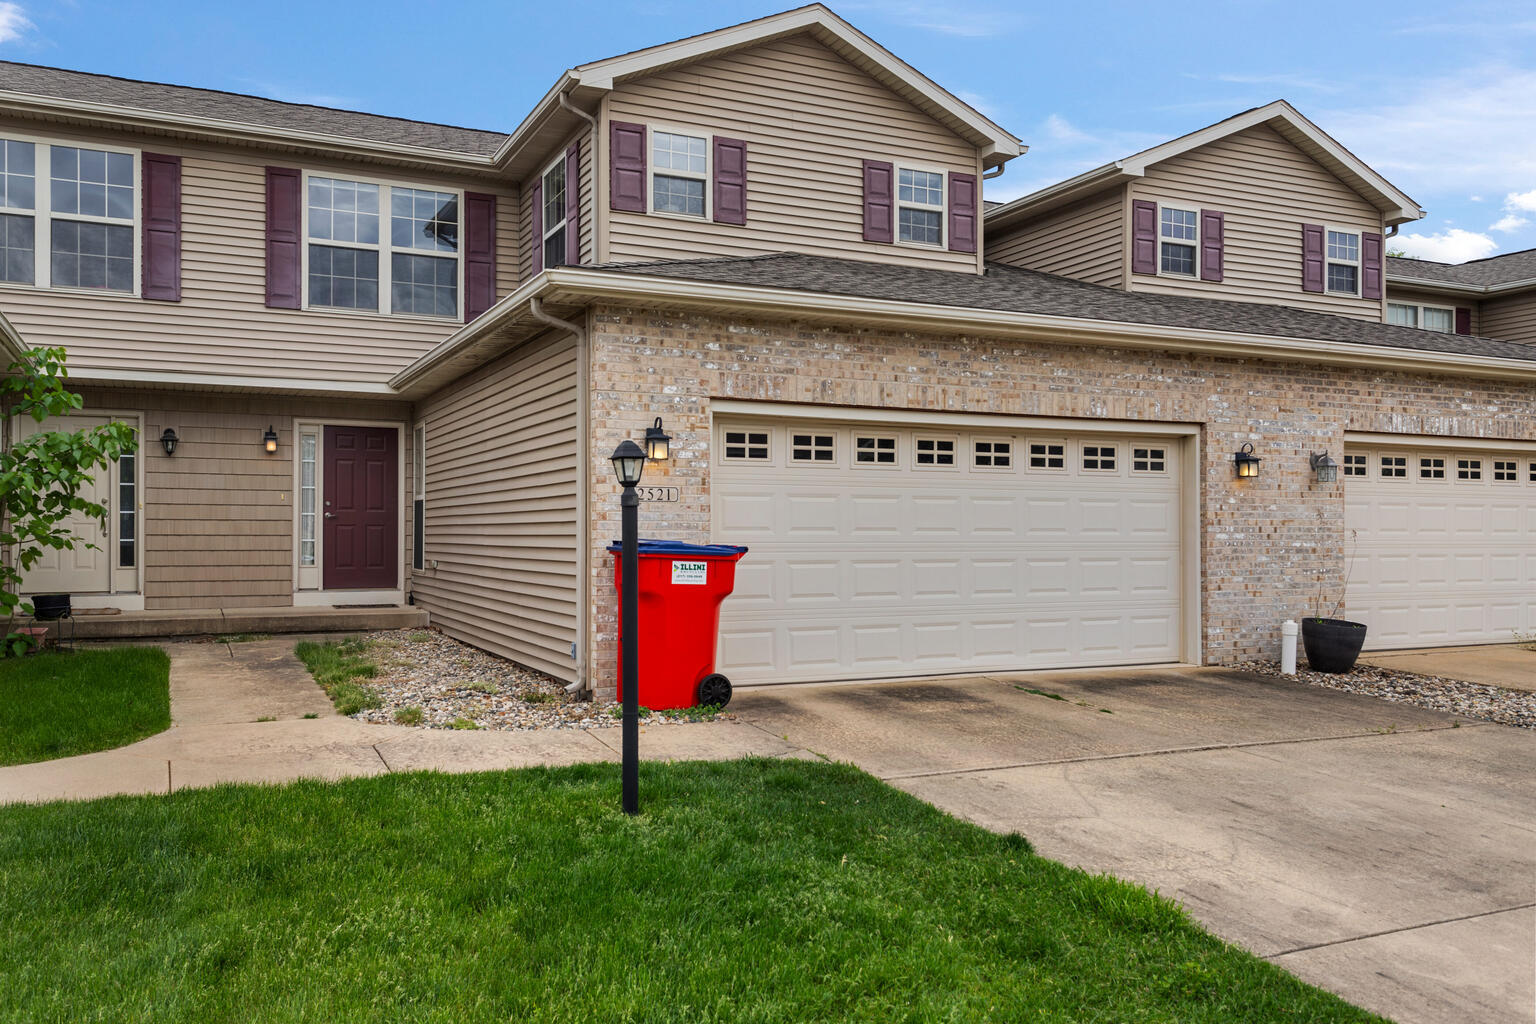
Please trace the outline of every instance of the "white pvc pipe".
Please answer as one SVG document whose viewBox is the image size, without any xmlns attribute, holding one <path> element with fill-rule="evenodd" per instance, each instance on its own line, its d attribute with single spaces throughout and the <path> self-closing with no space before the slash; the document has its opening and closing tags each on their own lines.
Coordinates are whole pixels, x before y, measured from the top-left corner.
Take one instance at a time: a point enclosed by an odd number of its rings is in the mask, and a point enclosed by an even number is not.
<svg viewBox="0 0 1536 1024">
<path fill-rule="evenodd" d="M 1282 625 L 1282 647 L 1281 670 L 1283 674 L 1290 675 L 1296 674 L 1297 668 L 1297 644 L 1298 624 L 1292 620 L 1286 620 Z"/>
</svg>

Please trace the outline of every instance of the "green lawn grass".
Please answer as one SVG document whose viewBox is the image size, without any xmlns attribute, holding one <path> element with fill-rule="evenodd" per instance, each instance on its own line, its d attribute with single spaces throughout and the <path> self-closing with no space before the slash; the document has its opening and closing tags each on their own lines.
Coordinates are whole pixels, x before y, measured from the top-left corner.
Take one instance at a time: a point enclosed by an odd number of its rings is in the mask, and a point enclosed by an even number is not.
<svg viewBox="0 0 1536 1024">
<path fill-rule="evenodd" d="M 359 637 L 341 641 L 318 643 L 306 641 L 298 643 L 294 653 L 309 669 L 317 682 L 332 700 L 338 712 L 343 715 L 351 715 L 363 710 L 382 706 L 376 691 L 358 680 L 373 678 L 377 673 L 377 665 L 373 662 L 368 643 Z"/>
<path fill-rule="evenodd" d="M 796 761 L 642 764 L 642 816 L 620 815 L 616 765 L 592 765 L 469 775 L 413 774 L 275 788 L 240 786 L 86 803 L 0 808 L 0 979 L 6 979 L 0 1022 L 244 1021 L 641 1022 L 1003 1021 L 1036 1022 L 1333 1022 L 1377 1019 L 1200 930 L 1172 904 L 1130 884 L 1088 875 L 1032 855 L 1025 840 L 969 826 L 848 766 Z"/>
<path fill-rule="evenodd" d="M 36 762 L 118 747 L 165 730 L 170 724 L 168 656 L 159 648 L 125 647 L 42 654 L 0 660 L 0 765 Z"/>
</svg>

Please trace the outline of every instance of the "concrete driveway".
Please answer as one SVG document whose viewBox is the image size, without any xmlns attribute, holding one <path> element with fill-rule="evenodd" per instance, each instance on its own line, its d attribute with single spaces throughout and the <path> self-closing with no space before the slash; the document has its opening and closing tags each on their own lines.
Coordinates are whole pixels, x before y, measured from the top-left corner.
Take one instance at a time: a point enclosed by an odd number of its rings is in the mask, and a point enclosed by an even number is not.
<svg viewBox="0 0 1536 1024">
<path fill-rule="evenodd" d="M 1463 647 L 1435 648 L 1368 652 L 1360 656 L 1361 663 L 1392 669 L 1443 677 L 1511 689 L 1536 691 L 1536 651 L 1523 644 L 1504 644 Z"/>
<path fill-rule="evenodd" d="M 1530 1024 L 1536 1017 L 1536 733 L 1222 669 L 1085 673 L 743 690 L 731 704 L 738 716 L 795 746 L 853 763 L 950 812 L 990 828 L 1020 831 L 1045 856 L 1137 881 L 1177 900 L 1215 933 L 1402 1024 L 1484 1022 Z"/>
</svg>

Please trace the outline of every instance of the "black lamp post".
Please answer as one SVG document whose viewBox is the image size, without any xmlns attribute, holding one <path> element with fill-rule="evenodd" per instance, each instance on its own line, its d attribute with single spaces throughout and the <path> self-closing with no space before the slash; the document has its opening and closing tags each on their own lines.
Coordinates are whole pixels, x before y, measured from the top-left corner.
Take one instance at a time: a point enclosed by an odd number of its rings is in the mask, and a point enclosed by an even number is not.
<svg viewBox="0 0 1536 1024">
<path fill-rule="evenodd" d="M 617 478 L 623 489 L 621 500 L 622 521 L 620 575 L 621 680 L 623 685 L 622 752 L 622 808 L 625 814 L 638 814 L 638 496 L 635 489 L 643 474 L 646 452 L 631 440 L 624 439 L 611 456 Z"/>
</svg>

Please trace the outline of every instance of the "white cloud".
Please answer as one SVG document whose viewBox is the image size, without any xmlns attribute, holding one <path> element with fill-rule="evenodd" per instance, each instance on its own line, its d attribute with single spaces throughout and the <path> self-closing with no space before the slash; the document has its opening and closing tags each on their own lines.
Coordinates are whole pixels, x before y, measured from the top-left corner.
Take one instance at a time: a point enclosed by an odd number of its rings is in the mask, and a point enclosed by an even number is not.
<svg viewBox="0 0 1536 1024">
<path fill-rule="evenodd" d="M 1536 188 L 1523 193 L 1511 193 L 1505 196 L 1504 206 L 1506 210 L 1536 213 Z"/>
<path fill-rule="evenodd" d="M 1078 129 L 1067 120 L 1059 115 L 1053 113 L 1048 116 L 1042 125 L 1046 137 L 1055 142 L 1075 144 L 1090 144 L 1098 141 L 1095 137 Z"/>
<path fill-rule="evenodd" d="M 25 9 L 16 3 L 8 2 L 0 2 L 0 44 L 19 40 L 27 32 L 35 27 L 26 15 Z"/>
<path fill-rule="evenodd" d="M 985 95 L 974 91 L 960 90 L 954 94 L 962 101 L 987 117 L 997 121 L 1001 113 L 995 104 Z"/>
<path fill-rule="evenodd" d="M 1506 214 L 1490 226 L 1489 230 L 1508 233 L 1514 232 L 1530 223 L 1529 219 L 1513 214 Z"/>
<path fill-rule="evenodd" d="M 1487 235 L 1456 228 L 1452 228 L 1442 233 L 1423 235 L 1409 233 L 1401 234 L 1390 240 L 1390 247 L 1404 251 L 1411 257 L 1446 263 L 1459 263 L 1491 256 L 1498 247 L 1497 243 Z"/>
<path fill-rule="evenodd" d="M 1469 201 L 1479 203 L 1485 201 L 1481 195 L 1470 195 L 1468 198 Z"/>
</svg>

